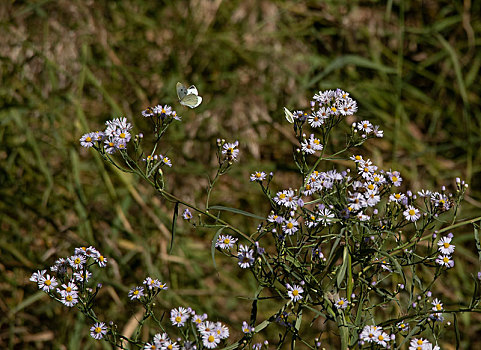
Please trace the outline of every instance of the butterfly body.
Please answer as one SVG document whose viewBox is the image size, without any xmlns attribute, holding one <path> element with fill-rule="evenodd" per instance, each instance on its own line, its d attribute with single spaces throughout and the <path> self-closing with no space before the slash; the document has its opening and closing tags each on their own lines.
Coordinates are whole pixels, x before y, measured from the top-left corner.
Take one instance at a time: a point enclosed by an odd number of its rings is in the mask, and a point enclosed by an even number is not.
<svg viewBox="0 0 481 350">
<path fill-rule="evenodd" d="M 188 88 L 181 83 L 179 81 L 176 85 L 176 88 L 177 94 L 180 104 L 186 106 L 190 108 L 194 108 L 198 106 L 199 106 L 202 101 L 202 97 L 198 96 L 198 92 L 197 88 L 193 85 Z"/>
</svg>

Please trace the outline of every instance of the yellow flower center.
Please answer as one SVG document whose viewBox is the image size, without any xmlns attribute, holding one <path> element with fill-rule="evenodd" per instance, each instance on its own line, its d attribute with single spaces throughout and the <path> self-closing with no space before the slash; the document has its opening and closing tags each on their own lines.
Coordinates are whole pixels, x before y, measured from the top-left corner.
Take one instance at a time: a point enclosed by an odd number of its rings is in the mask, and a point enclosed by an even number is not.
<svg viewBox="0 0 481 350">
<path fill-rule="evenodd" d="M 443 244 L 444 248 L 449 248 L 450 244 L 447 242 L 446 242 Z"/>
<path fill-rule="evenodd" d="M 416 215 L 415 214 L 415 210 L 414 209 L 410 209 L 409 211 L 409 215 L 412 216 Z"/>
<path fill-rule="evenodd" d="M 230 239 L 226 238 L 225 237 L 224 242 L 225 244 L 229 244 L 230 243 Z"/>
<path fill-rule="evenodd" d="M 208 341 L 211 343 L 214 342 L 215 338 L 213 335 L 211 335 L 208 337 Z"/>
<path fill-rule="evenodd" d="M 398 180 L 399 179 L 395 176 L 392 176 L 392 180 L 393 182 L 397 182 Z"/>
<path fill-rule="evenodd" d="M 81 259 L 79 258 L 77 258 L 74 260 L 75 264 L 79 264 L 81 261 Z"/>
<path fill-rule="evenodd" d="M 379 335 L 378 338 L 379 341 L 383 341 L 384 339 L 385 338 L 381 335 Z"/>
<path fill-rule="evenodd" d="M 72 290 L 72 289 L 69 285 L 66 289 L 67 292 L 71 292 Z"/>
<path fill-rule="evenodd" d="M 46 280 L 45 283 L 45 285 L 50 286 L 51 284 L 51 280 Z"/>
<path fill-rule="evenodd" d="M 101 333 L 102 330 L 101 327 L 96 327 L 95 330 L 96 333 Z"/>
<path fill-rule="evenodd" d="M 122 133 L 118 136 L 121 138 L 125 138 L 126 136 L 126 134 L 124 133 Z"/>
<path fill-rule="evenodd" d="M 177 316 L 175 319 L 176 322 L 179 323 L 183 320 L 182 319 L 180 316 Z"/>
<path fill-rule="evenodd" d="M 139 293 L 138 289 L 137 291 L 136 289 L 133 293 L 134 295 L 138 295 Z"/>
<path fill-rule="evenodd" d="M 393 196 L 397 199 L 400 199 L 401 197 L 401 195 L 400 194 L 396 194 Z"/>
<path fill-rule="evenodd" d="M 73 299 L 74 298 L 70 295 L 67 295 L 66 297 L 66 301 L 72 301 Z"/>
<path fill-rule="evenodd" d="M 259 178 L 263 175 L 261 173 L 257 172 L 255 176 L 258 178 Z"/>
<path fill-rule="evenodd" d="M 87 143 L 88 142 L 91 142 L 92 140 L 92 139 L 90 136 L 86 138 Z"/>
<path fill-rule="evenodd" d="M 283 193 L 279 195 L 279 198 L 282 199 L 286 198 L 286 195 Z"/>
<path fill-rule="evenodd" d="M 359 161 L 360 160 L 363 158 L 359 155 L 357 155 L 356 154 L 355 159 Z"/>
<path fill-rule="evenodd" d="M 340 300 L 339 299 L 338 304 L 342 306 L 344 303 L 344 301 L 343 300 Z"/>
<path fill-rule="evenodd" d="M 335 112 L 338 110 L 334 107 L 331 107 L 331 111 Z"/>
<path fill-rule="evenodd" d="M 104 257 L 103 256 L 99 256 L 99 259 L 102 263 L 104 261 Z"/>
<path fill-rule="evenodd" d="M 290 222 L 287 224 L 287 228 L 290 229 L 292 229 L 294 225 L 292 225 L 294 224 Z"/>
<path fill-rule="evenodd" d="M 436 304 L 436 306 L 435 306 L 438 311 L 442 309 L 442 306 L 440 304 Z"/>
<path fill-rule="evenodd" d="M 369 190 L 373 190 L 374 189 L 374 185 L 373 184 L 369 184 L 368 187 Z"/>
<path fill-rule="evenodd" d="M 292 291 L 293 296 L 298 296 L 299 295 L 299 291 L 296 289 Z"/>
</svg>

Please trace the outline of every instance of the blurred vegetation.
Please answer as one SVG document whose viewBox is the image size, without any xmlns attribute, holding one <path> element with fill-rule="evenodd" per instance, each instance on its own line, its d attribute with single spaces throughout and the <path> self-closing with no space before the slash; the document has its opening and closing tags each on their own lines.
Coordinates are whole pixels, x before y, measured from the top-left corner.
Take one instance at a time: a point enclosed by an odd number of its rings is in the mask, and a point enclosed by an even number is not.
<svg viewBox="0 0 481 350">
<path fill-rule="evenodd" d="M 400 170 L 410 189 L 453 187 L 455 176 L 466 180 L 471 187 L 461 213 L 461 218 L 479 216 L 481 204 L 481 104 L 480 97 L 481 37 L 481 1 L 324 1 L 212 0 L 146 1 L 40 0 L 36 1 L 3 1 L 0 5 L 0 185 L 0 349 L 83 349 L 104 348 L 88 336 L 88 326 L 76 312 L 50 300 L 28 280 L 34 270 L 52 265 L 56 258 L 72 254 L 75 247 L 94 244 L 112 264 L 97 277 L 104 286 L 97 310 L 103 319 L 116 321 L 122 328 L 137 317 L 138 305 L 126 302 L 128 289 L 139 284 L 148 274 L 168 282 L 170 289 L 158 303 L 160 311 L 183 304 L 229 324 L 234 339 L 239 334 L 242 321 L 248 319 L 255 283 L 231 261 L 216 255 L 217 272 L 210 257 L 210 241 L 214 232 L 194 231 L 181 223 L 172 253 L 168 254 L 173 207 L 155 197 L 153 190 L 137 178 L 123 174 L 103 163 L 96 153 L 80 148 L 78 138 L 89 130 L 103 129 L 105 120 L 126 115 L 148 137 L 148 125 L 140 115 L 141 110 L 156 103 L 171 104 L 183 118 L 162 140 L 162 151 L 172 158 L 174 166 L 166 172 L 172 193 L 201 205 L 209 176 L 215 171 L 215 139 L 240 140 L 242 155 L 234 170 L 221 179 L 211 201 L 264 215 L 267 209 L 256 186 L 248 184 L 248 174 L 256 170 L 276 171 L 275 183 L 280 189 L 299 184 L 290 169 L 293 141 L 281 107 L 307 108 L 310 97 L 319 90 L 342 88 L 359 102 L 359 119 L 369 119 L 385 130 L 385 139 L 369 142 L 364 150 L 380 167 Z M 480 270 L 471 227 L 464 226 L 456 233 L 456 267 L 448 273 L 449 279 L 436 285 L 434 293 L 442 293 L 445 304 L 468 303 L 467 297 L 472 291 L 472 274 Z M 481 316 L 464 314 L 459 319 L 461 348 L 481 348 Z M 205 101 L 194 112 L 178 105 L 174 89 L 177 80 L 196 85 Z M 255 229 L 257 222 L 232 217 L 247 233 Z M 454 348 L 454 331 L 448 327 L 443 349 Z M 334 335 L 322 334 L 325 347 L 335 349 Z M 260 312 L 269 315 L 269 305 L 260 304 Z M 273 343 L 277 336 L 273 331 L 264 335 Z M 316 332 L 330 325 L 314 324 Z"/>
</svg>

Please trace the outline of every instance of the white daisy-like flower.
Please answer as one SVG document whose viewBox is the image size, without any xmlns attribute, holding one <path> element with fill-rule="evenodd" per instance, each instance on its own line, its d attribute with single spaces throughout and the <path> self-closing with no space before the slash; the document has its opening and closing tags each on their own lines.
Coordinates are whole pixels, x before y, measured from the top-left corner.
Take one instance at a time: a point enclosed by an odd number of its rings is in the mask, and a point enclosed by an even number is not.
<svg viewBox="0 0 481 350">
<path fill-rule="evenodd" d="M 391 202 L 400 203 L 407 197 L 402 193 L 394 193 L 389 196 L 389 201 Z"/>
<path fill-rule="evenodd" d="M 155 288 L 159 288 L 160 284 L 160 281 L 156 279 L 152 279 L 151 277 L 147 277 L 143 282 L 143 283 L 149 290 L 153 290 Z"/>
<path fill-rule="evenodd" d="M 451 244 L 451 242 L 452 238 L 447 236 L 442 238 L 437 242 L 438 248 L 438 249 L 442 254 L 446 255 L 450 255 L 454 252 L 455 248 L 455 245 Z"/>
<path fill-rule="evenodd" d="M 72 256 L 67 259 L 70 266 L 77 270 L 79 270 L 83 268 L 83 264 L 87 261 L 86 260 L 85 256 L 81 255 L 76 255 Z"/>
<path fill-rule="evenodd" d="M 349 158 L 354 161 L 356 163 L 360 163 L 364 162 L 363 157 L 360 155 L 354 155 Z"/>
<path fill-rule="evenodd" d="M 170 167 L 172 167 L 172 163 L 170 159 L 166 156 L 164 157 L 163 155 L 159 155 L 159 160 L 164 164 Z"/>
<path fill-rule="evenodd" d="M 222 249 L 228 249 L 232 248 L 237 241 L 237 238 L 235 238 L 229 235 L 220 235 L 217 240 L 215 245 L 216 247 L 220 247 Z"/>
<path fill-rule="evenodd" d="M 431 345 L 432 346 L 430 342 L 428 340 L 421 338 L 412 338 L 410 342 L 409 350 L 426 350 L 427 348 L 427 346 Z"/>
<path fill-rule="evenodd" d="M 84 134 L 80 139 L 80 143 L 82 147 L 89 148 L 94 146 L 94 141 L 96 141 L 96 136 L 95 132 L 89 132 L 91 133 Z"/>
<path fill-rule="evenodd" d="M 401 322 L 397 324 L 398 329 L 402 332 L 407 332 L 405 331 L 409 330 L 409 324 L 405 322 Z"/>
<path fill-rule="evenodd" d="M 75 293 L 75 294 L 78 293 L 78 286 L 73 282 L 75 281 L 70 281 L 66 284 L 62 284 L 62 286 L 60 286 L 64 289 L 57 288 L 57 292 L 61 295 Z"/>
<path fill-rule="evenodd" d="M 443 305 L 439 299 L 435 298 L 431 303 L 433 305 L 432 310 L 438 312 L 443 310 Z"/>
<path fill-rule="evenodd" d="M 108 137 L 108 138 L 104 140 L 104 149 L 106 153 L 111 154 L 115 153 L 117 148 L 116 146 L 115 139 L 112 137 Z"/>
<path fill-rule="evenodd" d="M 215 332 L 219 337 L 221 339 L 227 339 L 229 336 L 229 331 L 228 327 L 224 325 L 220 322 L 217 322 L 215 328 Z"/>
<path fill-rule="evenodd" d="M 298 285 L 294 285 L 286 284 L 286 287 L 288 291 L 288 295 L 290 299 L 294 302 L 296 302 L 302 299 L 303 298 L 302 294 L 304 290 L 303 289 L 302 287 Z"/>
<path fill-rule="evenodd" d="M 55 290 L 55 288 L 58 284 L 56 278 L 47 274 L 46 276 L 42 276 L 44 275 L 38 277 L 38 286 L 40 290 L 41 288 L 44 292 L 48 292 L 54 290 Z"/>
<path fill-rule="evenodd" d="M 261 182 L 264 180 L 265 180 L 266 176 L 267 176 L 265 172 L 258 172 L 258 171 L 250 175 L 250 181 L 254 181 Z"/>
<path fill-rule="evenodd" d="M 330 209 L 326 208 L 320 208 L 317 212 L 319 222 L 323 225 L 325 226 L 327 225 L 331 225 L 335 216 L 335 215 Z"/>
<path fill-rule="evenodd" d="M 136 299 L 140 300 L 140 298 L 144 296 L 144 288 L 139 286 L 136 286 L 129 291 L 128 296 L 131 300 L 135 300 Z"/>
<path fill-rule="evenodd" d="M 105 258 L 102 254 L 101 256 L 100 252 L 98 256 L 93 259 L 98 263 L 99 267 L 105 267 L 107 264 L 107 258 Z"/>
<path fill-rule="evenodd" d="M 451 268 L 454 266 L 454 262 L 449 255 L 439 255 L 437 259 L 435 260 L 437 264 L 450 268 Z"/>
<path fill-rule="evenodd" d="M 335 302 L 334 306 L 338 309 L 346 309 L 349 303 L 347 299 L 345 298 L 340 298 Z"/>
<path fill-rule="evenodd" d="M 159 348 L 167 341 L 170 341 L 170 339 L 167 333 L 158 333 L 154 335 L 153 341 L 155 345 Z"/>
<path fill-rule="evenodd" d="M 96 322 L 90 329 L 90 333 L 91 337 L 97 340 L 99 340 L 103 338 L 107 332 L 107 328 L 104 322 Z"/>
<path fill-rule="evenodd" d="M 359 123 L 357 123 L 357 126 L 358 130 L 362 131 L 367 134 L 371 133 L 373 130 L 373 126 L 368 120 L 364 120 Z"/>
<path fill-rule="evenodd" d="M 202 341 L 205 348 L 211 349 L 215 348 L 220 342 L 220 337 L 215 333 L 213 332 L 209 334 L 204 334 L 202 337 Z"/>
<path fill-rule="evenodd" d="M 242 268 L 248 268 L 254 263 L 254 259 L 253 255 L 254 253 L 252 249 L 250 249 L 246 246 L 240 245 L 237 257 L 238 257 L 238 265 Z"/>
<path fill-rule="evenodd" d="M 191 321 L 197 326 L 201 325 L 207 318 L 208 317 L 207 314 L 204 313 L 203 315 L 197 315 L 195 312 L 192 316 Z"/>
<path fill-rule="evenodd" d="M 192 214 L 188 208 L 186 208 L 183 213 L 182 216 L 184 220 L 188 220 L 192 219 L 193 215 Z"/>
<path fill-rule="evenodd" d="M 290 218 L 283 224 L 282 228 L 284 233 L 288 235 L 293 235 L 297 230 L 298 232 L 298 223 L 294 218 Z"/>
<path fill-rule="evenodd" d="M 374 339 L 375 343 L 376 343 L 386 348 L 388 345 L 389 340 L 390 342 L 390 337 L 386 332 L 382 332 Z"/>
<path fill-rule="evenodd" d="M 72 307 L 78 303 L 78 294 L 75 292 L 69 292 L 71 293 L 64 292 L 62 295 L 61 302 L 68 307 Z"/>
<path fill-rule="evenodd" d="M 183 327 L 190 316 L 190 314 L 187 309 L 183 308 L 184 307 L 180 307 L 176 309 L 175 308 L 171 310 L 171 315 L 170 319 L 172 323 L 172 325 L 179 327 Z"/>
<path fill-rule="evenodd" d="M 404 216 L 406 220 L 414 222 L 418 220 L 421 216 L 421 215 L 419 212 L 419 210 L 410 205 L 407 208 L 403 213 Z"/>
<path fill-rule="evenodd" d="M 233 142 L 235 143 L 225 143 L 223 147 L 222 154 L 225 155 L 228 160 L 236 160 L 239 153 L 239 151 L 237 148 L 239 143 L 238 142 L 238 141 Z"/>
<path fill-rule="evenodd" d="M 364 327 L 359 337 L 362 341 L 371 343 L 376 341 L 376 340 L 382 333 L 382 329 L 381 327 L 373 326 L 369 326 L 369 325 Z"/>
</svg>

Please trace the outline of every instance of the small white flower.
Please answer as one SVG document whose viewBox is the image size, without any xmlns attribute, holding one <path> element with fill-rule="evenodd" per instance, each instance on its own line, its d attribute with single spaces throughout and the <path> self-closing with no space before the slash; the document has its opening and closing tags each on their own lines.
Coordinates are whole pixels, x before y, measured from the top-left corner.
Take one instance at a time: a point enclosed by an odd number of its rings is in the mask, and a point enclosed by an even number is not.
<svg viewBox="0 0 481 350">
<path fill-rule="evenodd" d="M 340 298 L 335 302 L 334 306 L 338 309 L 346 309 L 349 303 L 347 299 L 345 298 Z"/>
<path fill-rule="evenodd" d="M 250 181 L 254 181 L 261 182 L 264 180 L 265 180 L 266 176 L 267 176 L 265 172 L 256 172 L 250 175 Z"/>
<path fill-rule="evenodd" d="M 443 254 L 446 255 L 451 255 L 454 251 L 456 246 L 450 243 L 452 239 L 452 238 L 447 236 L 442 238 L 437 242 L 438 247 L 439 246 L 438 250 Z"/>
<path fill-rule="evenodd" d="M 128 296 L 131 300 L 138 299 L 139 301 L 141 297 L 144 296 L 144 288 L 142 287 L 136 286 L 129 291 Z"/>
<path fill-rule="evenodd" d="M 232 236 L 228 235 L 223 235 L 219 236 L 217 241 L 215 245 L 216 247 L 220 247 L 222 249 L 228 249 L 232 248 L 237 241 L 237 238 L 233 238 Z"/>
<path fill-rule="evenodd" d="M 450 268 L 451 268 L 454 266 L 454 262 L 449 255 L 439 255 L 437 259 L 435 260 L 437 264 Z"/>
<path fill-rule="evenodd" d="M 91 337 L 97 340 L 99 340 L 103 338 L 107 332 L 107 328 L 104 322 L 96 322 L 90 329 L 90 333 Z"/>
<path fill-rule="evenodd" d="M 288 295 L 293 302 L 296 302 L 302 299 L 303 298 L 302 294 L 304 290 L 303 289 L 301 286 L 297 285 L 295 285 L 291 286 L 290 284 L 286 284 L 287 289 L 288 291 Z"/>
<path fill-rule="evenodd" d="M 419 210 L 410 205 L 407 208 L 403 213 L 403 214 L 406 219 L 406 220 L 414 222 L 418 220 L 421 216 L 421 215 L 419 212 Z"/>
<path fill-rule="evenodd" d="M 431 304 L 433 305 L 433 306 L 432 310 L 438 312 L 443 310 L 443 305 L 440 300 L 436 298 L 436 299 L 433 300 Z"/>
</svg>

